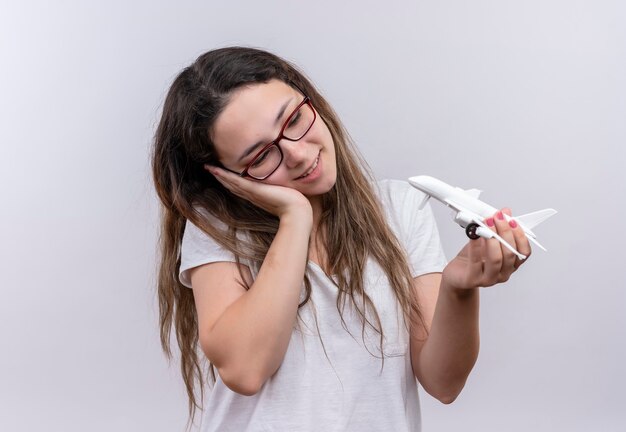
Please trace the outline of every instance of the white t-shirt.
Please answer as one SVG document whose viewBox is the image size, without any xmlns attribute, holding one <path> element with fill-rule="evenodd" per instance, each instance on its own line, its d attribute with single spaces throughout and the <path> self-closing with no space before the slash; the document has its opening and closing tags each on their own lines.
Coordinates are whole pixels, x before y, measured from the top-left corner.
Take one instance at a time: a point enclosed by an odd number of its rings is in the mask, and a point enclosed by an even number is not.
<svg viewBox="0 0 626 432">
<path fill-rule="evenodd" d="M 267 380 L 259 392 L 252 396 L 244 396 L 231 391 L 219 377 L 205 399 L 201 431 L 271 432 L 338 431 L 368 432 L 375 431 L 413 432 L 422 429 L 417 384 L 412 371 L 409 349 L 409 335 L 403 321 L 401 309 L 384 273 L 375 260 L 369 259 L 364 276 L 365 289 L 376 307 L 384 332 L 384 368 L 381 363 L 379 338 L 367 325 L 364 344 L 360 319 L 347 300 L 343 313 L 346 331 L 336 306 L 337 288 L 315 263 L 309 262 L 307 268 L 312 287 L 311 301 L 299 310 L 299 320 L 294 329 L 283 361 L 277 372 Z M 425 195 L 402 180 L 384 180 L 377 183 L 379 197 L 391 228 L 407 251 L 412 277 L 442 271 L 446 264 L 432 212 L 428 205 L 420 212 L 417 207 Z M 182 242 L 180 281 L 191 288 L 188 269 L 207 263 L 219 261 L 235 261 L 234 256 L 188 221 Z M 253 279 L 259 270 L 250 266 Z M 317 317 L 318 334 L 314 313 Z"/>
</svg>

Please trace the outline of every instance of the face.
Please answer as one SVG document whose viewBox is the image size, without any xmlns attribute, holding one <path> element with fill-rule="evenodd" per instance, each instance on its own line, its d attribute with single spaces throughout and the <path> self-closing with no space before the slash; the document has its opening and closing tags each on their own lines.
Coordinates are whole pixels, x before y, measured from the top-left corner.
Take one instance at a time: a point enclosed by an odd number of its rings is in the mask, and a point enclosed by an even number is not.
<svg viewBox="0 0 626 432">
<path fill-rule="evenodd" d="M 217 119 L 212 130 L 212 137 L 220 161 L 225 168 L 239 173 L 243 171 L 267 143 L 276 139 L 290 115 L 304 99 L 304 94 L 281 81 L 273 80 L 268 82 L 244 87 L 236 91 L 223 111 Z M 315 120 L 306 134 L 296 142 L 281 138 L 278 144 L 283 154 L 282 162 L 270 176 L 263 180 L 254 180 L 269 184 L 284 186 L 296 189 L 308 197 L 317 196 L 329 191 L 336 182 L 336 165 L 333 139 L 327 126 L 316 112 Z"/>
</svg>

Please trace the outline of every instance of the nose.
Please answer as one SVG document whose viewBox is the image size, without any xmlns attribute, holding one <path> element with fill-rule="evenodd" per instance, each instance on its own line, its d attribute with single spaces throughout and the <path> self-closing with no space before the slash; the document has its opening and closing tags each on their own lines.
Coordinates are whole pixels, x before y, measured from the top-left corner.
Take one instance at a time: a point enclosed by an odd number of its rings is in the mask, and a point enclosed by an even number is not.
<svg viewBox="0 0 626 432">
<path fill-rule="evenodd" d="M 306 145 L 304 140 L 295 141 L 291 141 L 283 139 L 278 143 L 283 153 L 284 162 L 287 167 L 291 169 L 299 166 L 307 161 L 306 156 Z"/>
</svg>

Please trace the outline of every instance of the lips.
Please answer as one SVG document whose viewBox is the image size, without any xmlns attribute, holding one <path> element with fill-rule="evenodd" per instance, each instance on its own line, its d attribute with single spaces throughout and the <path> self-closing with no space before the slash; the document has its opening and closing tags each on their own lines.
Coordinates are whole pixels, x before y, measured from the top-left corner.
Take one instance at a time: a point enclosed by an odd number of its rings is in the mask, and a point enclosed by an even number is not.
<svg viewBox="0 0 626 432">
<path fill-rule="evenodd" d="M 315 171 L 314 170 L 317 166 L 319 162 L 320 155 L 319 152 L 314 162 L 313 163 L 305 173 L 295 179 L 299 179 L 306 178 L 311 172 Z"/>
</svg>

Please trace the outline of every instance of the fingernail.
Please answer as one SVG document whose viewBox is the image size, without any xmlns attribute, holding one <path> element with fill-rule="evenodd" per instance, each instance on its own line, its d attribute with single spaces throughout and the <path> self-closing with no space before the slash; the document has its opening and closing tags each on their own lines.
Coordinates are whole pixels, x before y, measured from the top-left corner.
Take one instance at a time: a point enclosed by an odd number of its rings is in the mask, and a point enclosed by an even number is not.
<svg viewBox="0 0 626 432">
<path fill-rule="evenodd" d="M 498 211 L 496 215 L 496 216 L 499 220 L 503 220 L 504 219 L 504 215 L 503 215 L 502 211 Z"/>
<path fill-rule="evenodd" d="M 509 222 L 510 227 L 512 228 L 516 228 L 518 226 L 516 221 L 512 219 Z"/>
<path fill-rule="evenodd" d="M 494 225 L 494 219 L 492 218 L 488 218 L 487 220 L 486 218 L 486 223 L 489 227 L 493 227 Z"/>
</svg>

